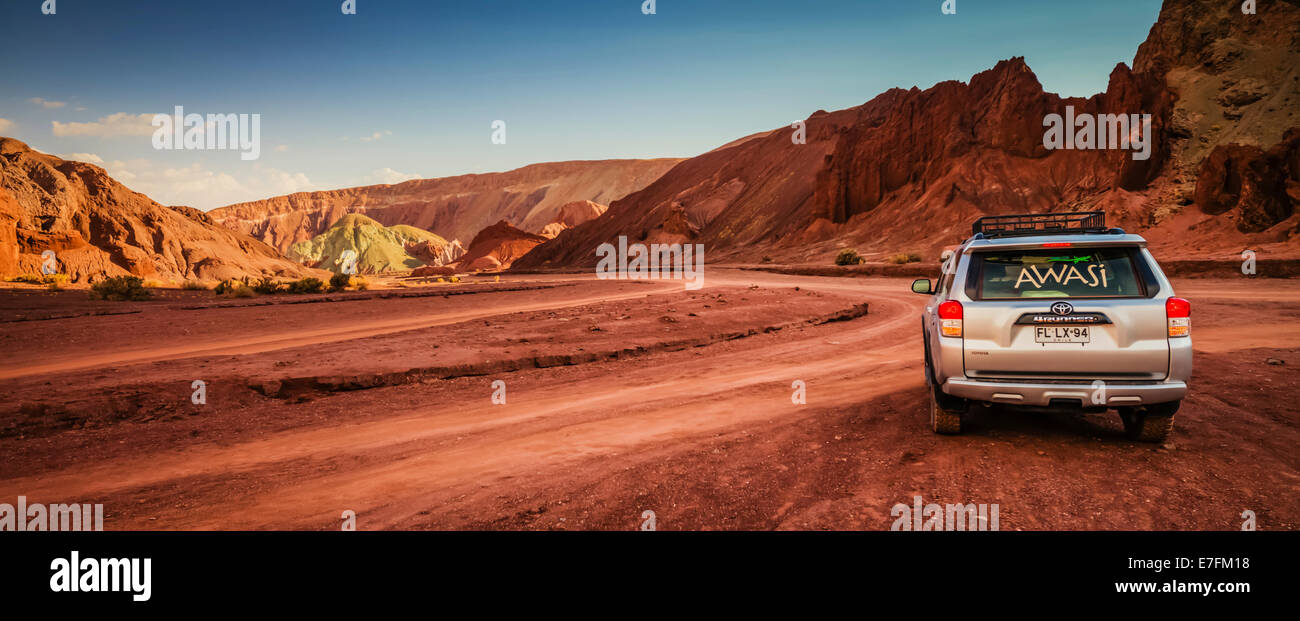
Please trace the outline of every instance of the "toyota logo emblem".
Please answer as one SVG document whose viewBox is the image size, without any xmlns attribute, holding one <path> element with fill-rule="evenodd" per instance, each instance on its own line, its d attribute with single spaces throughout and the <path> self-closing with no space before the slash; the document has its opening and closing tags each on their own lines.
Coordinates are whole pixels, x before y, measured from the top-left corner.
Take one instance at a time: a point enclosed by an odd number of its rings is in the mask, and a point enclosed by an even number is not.
<svg viewBox="0 0 1300 621">
<path fill-rule="evenodd" d="M 1074 310 L 1071 304 L 1064 302 L 1058 302 L 1051 305 L 1050 310 L 1057 315 L 1070 315 Z"/>
</svg>

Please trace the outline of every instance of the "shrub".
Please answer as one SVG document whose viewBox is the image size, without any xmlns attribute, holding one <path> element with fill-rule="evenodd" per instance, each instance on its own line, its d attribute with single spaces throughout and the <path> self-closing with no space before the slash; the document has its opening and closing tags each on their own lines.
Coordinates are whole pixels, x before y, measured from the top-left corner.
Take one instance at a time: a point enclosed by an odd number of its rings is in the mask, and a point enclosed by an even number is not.
<svg viewBox="0 0 1300 621">
<path fill-rule="evenodd" d="M 351 280 L 351 284 L 359 291 L 364 291 L 368 289 L 370 283 L 367 279 L 360 277 L 353 277 Z"/>
<path fill-rule="evenodd" d="M 302 279 L 289 284 L 289 292 L 297 294 L 319 293 L 324 290 L 325 283 L 318 278 L 310 277 L 306 277 Z"/>
<path fill-rule="evenodd" d="M 212 290 L 219 296 L 231 298 L 248 298 L 255 297 L 257 292 L 245 282 L 240 280 L 223 280 Z"/>
<path fill-rule="evenodd" d="M 840 266 L 860 264 L 864 262 L 864 258 L 860 257 L 855 249 L 845 248 L 838 253 L 835 260 L 835 264 Z"/>
<path fill-rule="evenodd" d="M 190 280 L 187 280 L 182 283 L 181 288 L 184 290 L 196 291 L 201 290 L 207 290 L 207 288 L 202 282 Z"/>
<path fill-rule="evenodd" d="M 767 264 L 768 263 L 772 263 L 773 261 L 772 257 L 768 256 L 763 256 L 761 259 L 761 263 Z"/>
<path fill-rule="evenodd" d="M 163 288 L 164 284 L 157 280 L 150 279 L 143 282 L 143 286 L 147 289 L 156 289 Z"/>
<path fill-rule="evenodd" d="M 918 262 L 922 260 L 920 255 L 916 253 L 898 253 L 891 256 L 887 259 L 889 263 L 896 264 L 902 264 Z"/>
<path fill-rule="evenodd" d="M 343 291 L 350 285 L 352 277 L 349 274 L 337 273 L 331 276 L 329 283 L 329 287 L 331 291 Z"/>
<path fill-rule="evenodd" d="M 41 276 L 34 274 L 21 274 L 23 275 L 16 276 L 10 279 L 11 282 L 34 284 L 42 284 L 44 281 Z"/>
<path fill-rule="evenodd" d="M 152 294 L 143 287 L 143 279 L 133 276 L 118 276 L 105 279 L 92 285 L 92 295 L 104 300 L 123 301 L 137 301 L 149 299 Z"/>
<path fill-rule="evenodd" d="M 281 284 L 270 277 L 265 277 L 257 281 L 251 288 L 255 293 L 265 295 L 273 295 L 280 291 L 281 287 Z"/>
<path fill-rule="evenodd" d="M 460 282 L 460 278 L 457 276 L 451 276 L 448 280 L 452 283 L 456 283 Z"/>
</svg>

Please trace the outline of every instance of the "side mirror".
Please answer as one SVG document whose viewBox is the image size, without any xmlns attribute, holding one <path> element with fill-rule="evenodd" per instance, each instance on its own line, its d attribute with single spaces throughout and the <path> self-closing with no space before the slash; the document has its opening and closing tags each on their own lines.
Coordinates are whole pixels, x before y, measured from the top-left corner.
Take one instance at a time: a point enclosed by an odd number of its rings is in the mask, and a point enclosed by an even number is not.
<svg viewBox="0 0 1300 621">
<path fill-rule="evenodd" d="M 917 279 L 912 284 L 912 291 L 915 293 L 929 295 L 933 293 L 931 286 L 931 281 L 927 279 Z"/>
</svg>

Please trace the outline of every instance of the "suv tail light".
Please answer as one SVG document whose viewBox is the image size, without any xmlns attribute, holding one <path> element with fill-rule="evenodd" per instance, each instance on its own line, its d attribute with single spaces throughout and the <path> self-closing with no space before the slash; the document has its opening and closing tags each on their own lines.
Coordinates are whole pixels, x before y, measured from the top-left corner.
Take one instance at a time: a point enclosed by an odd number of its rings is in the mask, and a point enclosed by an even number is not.
<svg viewBox="0 0 1300 621">
<path fill-rule="evenodd" d="M 1181 298 L 1170 298 L 1166 300 L 1166 309 L 1169 337 L 1185 337 L 1190 335 L 1190 302 Z"/>
<path fill-rule="evenodd" d="M 937 311 L 940 319 L 941 325 L 940 329 L 942 336 L 955 337 L 962 337 L 963 333 L 963 308 L 960 302 L 950 300 L 940 304 Z"/>
</svg>

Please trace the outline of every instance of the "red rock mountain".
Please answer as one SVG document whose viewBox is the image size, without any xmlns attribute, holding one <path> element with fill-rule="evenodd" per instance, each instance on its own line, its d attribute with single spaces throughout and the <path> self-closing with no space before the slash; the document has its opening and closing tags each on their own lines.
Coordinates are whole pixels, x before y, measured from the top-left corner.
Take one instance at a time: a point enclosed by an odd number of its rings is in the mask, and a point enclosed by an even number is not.
<svg viewBox="0 0 1300 621">
<path fill-rule="evenodd" d="M 547 237 L 529 233 L 512 226 L 503 220 L 480 231 L 471 242 L 465 254 L 456 265 L 457 269 L 467 271 L 492 271 L 508 269 L 518 259 L 527 254 L 539 245 L 548 241 Z"/>
<path fill-rule="evenodd" d="M 209 212 L 213 219 L 234 230 L 251 235 L 284 251 L 294 243 L 315 237 L 347 213 L 361 213 L 387 226 L 405 224 L 433 232 L 449 240 L 467 240 L 492 223 L 505 220 L 529 232 L 539 233 L 562 216 L 561 210 L 574 201 L 589 201 L 605 204 L 645 187 L 681 160 L 673 159 L 553 162 L 532 165 L 506 172 L 417 180 L 391 185 L 377 185 L 329 191 L 307 192 L 219 208 Z"/>
<path fill-rule="evenodd" d="M 608 209 L 608 205 L 604 205 L 588 200 L 566 203 L 559 208 L 552 222 L 543 227 L 539 234 L 548 238 L 553 238 L 563 231 L 594 219 L 601 215 Z"/>
<path fill-rule="evenodd" d="M 646 188 L 613 203 L 602 217 L 563 233 L 516 263 L 518 267 L 595 264 L 595 247 L 620 235 L 647 241 L 690 239 L 704 244 L 710 260 L 755 260 L 768 255 L 786 261 L 827 263 L 839 248 L 852 245 L 871 260 L 902 252 L 920 252 L 929 259 L 969 234 L 969 223 L 983 214 L 1105 209 L 1112 224 L 1146 234 L 1159 250 L 1191 258 L 1226 258 L 1249 246 L 1271 256 L 1300 256 L 1300 216 L 1295 215 L 1297 172 L 1295 138 L 1285 132 L 1300 125 L 1300 9 L 1292 2 L 1260 2 L 1257 15 L 1242 15 L 1239 2 L 1223 0 L 1167 0 L 1131 68 L 1121 63 L 1111 71 L 1107 91 L 1085 99 L 1048 94 L 1021 57 L 1005 61 L 965 82 L 942 82 L 928 89 L 891 89 L 859 107 L 828 113 L 820 110 L 806 120 L 806 144 L 794 144 L 791 128 L 756 134 L 681 163 Z M 1044 147 L 1045 115 L 1065 113 L 1068 106 L 1077 114 L 1151 114 L 1153 142 L 1149 159 L 1141 160 L 1122 150 L 1049 150 Z"/>
<path fill-rule="evenodd" d="M 202 212 L 188 207 L 165 207 L 115 181 L 102 169 L 94 165 L 65 160 L 35 151 L 15 139 L 0 138 L 0 277 L 40 272 L 44 251 L 55 252 L 58 272 L 68 274 L 74 283 L 126 274 L 171 281 L 190 279 L 213 280 L 267 275 L 298 277 L 312 273 L 261 242 L 218 225 Z"/>
</svg>

